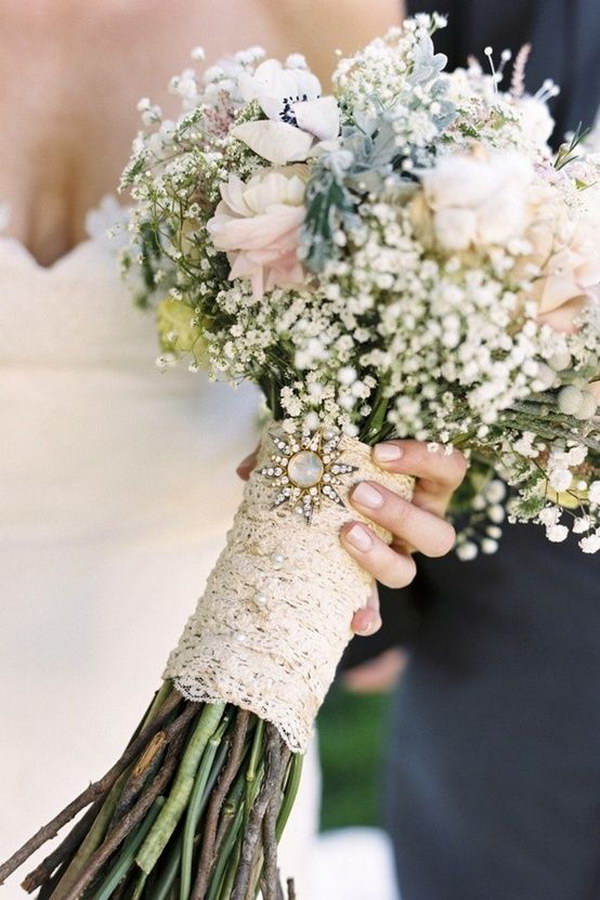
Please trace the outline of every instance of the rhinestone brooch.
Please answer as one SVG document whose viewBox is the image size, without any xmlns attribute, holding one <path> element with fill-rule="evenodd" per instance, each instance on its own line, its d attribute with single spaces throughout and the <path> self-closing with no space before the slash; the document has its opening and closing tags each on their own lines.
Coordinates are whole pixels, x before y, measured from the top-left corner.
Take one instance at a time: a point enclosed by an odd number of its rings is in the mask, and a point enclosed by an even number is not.
<svg viewBox="0 0 600 900">
<path fill-rule="evenodd" d="M 323 498 L 342 506 L 344 502 L 336 489 L 343 484 L 343 477 L 357 471 L 358 467 L 345 463 L 341 458 L 343 452 L 338 449 L 343 435 L 335 429 L 322 428 L 309 435 L 293 435 L 287 438 L 269 435 L 277 451 L 272 455 L 268 465 L 259 470 L 259 474 L 272 480 L 278 492 L 274 500 L 273 509 L 287 504 L 310 524 L 314 511 L 320 508 Z"/>
</svg>

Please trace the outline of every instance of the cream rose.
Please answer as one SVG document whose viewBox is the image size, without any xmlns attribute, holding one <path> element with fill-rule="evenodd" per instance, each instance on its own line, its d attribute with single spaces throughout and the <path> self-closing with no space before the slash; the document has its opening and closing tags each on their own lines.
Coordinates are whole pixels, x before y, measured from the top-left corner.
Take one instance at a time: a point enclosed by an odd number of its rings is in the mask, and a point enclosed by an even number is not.
<svg viewBox="0 0 600 900">
<path fill-rule="evenodd" d="M 285 170 L 268 169 L 254 176 L 246 183 L 233 174 L 221 189 L 222 199 L 207 227 L 216 248 L 227 252 L 231 264 L 230 281 L 239 278 L 251 281 L 255 298 L 261 297 L 265 291 L 277 286 L 289 287 L 305 281 L 305 271 L 298 257 L 299 232 L 304 221 L 305 167 L 294 167 Z"/>
</svg>

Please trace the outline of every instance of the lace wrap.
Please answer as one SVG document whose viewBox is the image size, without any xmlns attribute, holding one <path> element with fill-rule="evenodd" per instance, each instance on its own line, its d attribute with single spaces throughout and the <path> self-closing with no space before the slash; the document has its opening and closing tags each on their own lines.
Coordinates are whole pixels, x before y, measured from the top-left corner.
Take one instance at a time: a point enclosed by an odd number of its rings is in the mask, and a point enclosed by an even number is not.
<svg viewBox="0 0 600 900">
<path fill-rule="evenodd" d="M 209 702 L 224 700 L 248 710 L 275 724 L 292 751 L 306 751 L 316 714 L 333 679 L 342 654 L 352 635 L 350 624 L 354 612 L 366 604 L 373 580 L 348 556 L 339 542 L 339 529 L 346 520 L 360 518 L 356 512 L 325 499 L 309 525 L 286 505 L 272 509 L 277 488 L 258 470 L 268 462 L 273 450 L 268 432 L 264 433 L 257 468 L 248 482 L 225 547 L 209 577 L 205 591 L 169 659 L 164 677 L 173 679 L 176 687 L 188 700 Z M 390 475 L 372 465 L 370 448 L 356 440 L 344 437 L 339 445 L 344 463 L 357 467 L 357 471 L 345 476 L 342 495 L 346 496 L 353 484 L 366 479 L 377 481 L 410 499 L 413 483 L 409 477 Z M 390 536 L 379 529 L 379 534 L 389 541 Z"/>
</svg>

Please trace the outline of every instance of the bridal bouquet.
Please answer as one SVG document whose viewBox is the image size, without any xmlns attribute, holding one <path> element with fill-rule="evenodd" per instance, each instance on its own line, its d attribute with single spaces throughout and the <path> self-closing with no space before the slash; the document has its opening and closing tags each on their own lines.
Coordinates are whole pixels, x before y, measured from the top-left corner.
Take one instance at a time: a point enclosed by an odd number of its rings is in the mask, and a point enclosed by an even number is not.
<svg viewBox="0 0 600 900">
<path fill-rule="evenodd" d="M 432 452 L 466 451 L 471 469 L 455 500 L 458 514 L 469 518 L 457 545 L 462 558 L 496 549 L 501 519 L 541 522 L 553 542 L 575 533 L 584 553 L 600 550 L 600 437 L 597 424 L 600 312 L 594 292 L 600 282 L 600 160 L 586 151 L 578 134 L 555 155 L 546 144 L 553 126 L 544 101 L 555 91 L 548 83 L 535 98 L 524 94 L 525 50 L 515 61 L 510 89 L 500 92 L 503 69 L 486 74 L 476 63 L 448 75 L 430 37 L 444 20 L 422 14 L 337 65 L 332 96 L 321 96 L 321 85 L 298 54 L 280 64 L 255 47 L 202 74 L 187 70 L 171 84 L 184 106 L 176 121 L 146 100 L 141 103 L 144 124 L 123 179 L 135 202 L 131 222 L 133 249 L 123 257 L 140 303 L 155 309 L 162 345 L 161 366 L 188 356 L 192 370 L 204 366 L 214 379 L 249 380 L 262 387 L 272 418 L 228 541 L 165 672 L 165 683 L 120 761 L 0 870 L 3 877 L 80 809 L 91 806 L 66 839 L 24 883 L 48 897 L 205 898 L 280 898 L 275 848 L 291 807 L 312 724 L 350 635 L 349 622 L 370 591 L 369 577 L 341 550 L 338 528 L 349 517 L 344 498 L 357 480 L 376 479 L 409 498 L 412 482 L 374 469 L 368 447 L 381 439 L 412 437 L 429 442 Z M 507 500 L 500 477 L 512 487 Z"/>
</svg>

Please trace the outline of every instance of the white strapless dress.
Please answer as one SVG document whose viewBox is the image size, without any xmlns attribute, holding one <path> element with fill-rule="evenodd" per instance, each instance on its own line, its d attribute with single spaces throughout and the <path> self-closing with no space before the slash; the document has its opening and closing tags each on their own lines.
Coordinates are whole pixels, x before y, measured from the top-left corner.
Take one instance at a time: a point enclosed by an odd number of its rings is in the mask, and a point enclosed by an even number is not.
<svg viewBox="0 0 600 900">
<path fill-rule="evenodd" d="M 106 217 L 97 211 L 89 217 L 97 233 L 49 268 L 40 267 L 19 242 L 0 237 L 0 562 L 2 603 L 0 639 L 0 858 L 5 858 L 88 783 L 103 773 L 120 753 L 160 681 L 161 672 L 224 541 L 243 490 L 234 467 L 257 444 L 259 397 L 250 385 L 236 390 L 178 368 L 162 372 L 153 364 L 157 351 L 152 317 L 135 309 L 118 275 L 116 262 L 105 238 Z M 294 843 L 303 853 L 318 824 L 318 779 L 309 777 Z M 23 896 L 14 876 L 1 891 L 6 900 Z M 119 209 L 107 202 L 103 212 Z"/>
<path fill-rule="evenodd" d="M 152 317 L 135 309 L 118 276 L 114 250 L 104 235 L 119 207 L 111 201 L 89 216 L 91 237 L 49 268 L 40 267 L 20 243 L 0 236 L 0 590 L 0 861 L 6 857 L 119 756 L 160 680 L 160 675 L 222 546 L 243 490 L 234 468 L 257 442 L 259 399 L 255 388 L 210 384 L 203 374 L 191 375 L 184 367 L 162 372 L 153 364 L 157 350 Z M 371 834 L 318 841 L 319 769 L 314 746 L 306 759 L 301 791 L 282 845 L 281 873 L 295 875 L 300 900 L 393 900 L 395 894 L 387 846 Z M 18 900 L 25 895 L 17 885 L 23 873 L 16 873 L 0 891 L 1 900 Z"/>
</svg>

